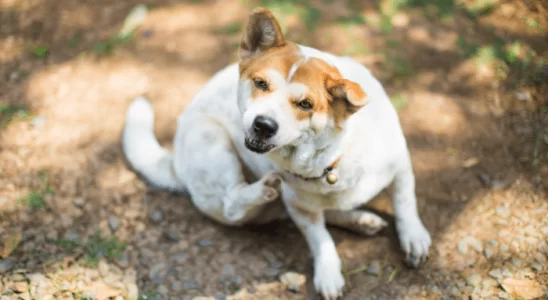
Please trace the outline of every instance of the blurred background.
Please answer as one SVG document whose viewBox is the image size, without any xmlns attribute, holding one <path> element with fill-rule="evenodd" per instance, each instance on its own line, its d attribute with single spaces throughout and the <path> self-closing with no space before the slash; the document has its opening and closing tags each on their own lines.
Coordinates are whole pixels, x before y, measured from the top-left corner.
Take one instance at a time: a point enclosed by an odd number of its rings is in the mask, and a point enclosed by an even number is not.
<svg viewBox="0 0 548 300">
<path fill-rule="evenodd" d="M 429 263 L 420 270 L 409 270 L 403 265 L 393 226 L 376 236 L 362 237 L 339 229 L 331 228 L 344 265 L 347 299 L 495 299 L 547 297 L 548 275 L 548 50 L 548 2 L 537 0 L 384 0 L 378 1 L 322 0 L 245 1 L 239 0 L 196 1 L 190 0 L 109 1 L 57 0 L 0 0 L 0 291 L 3 299 L 191 299 L 200 296 L 210 299 L 303 299 L 314 296 L 310 283 L 311 269 L 306 243 L 290 220 L 259 227 L 227 229 L 200 215 L 184 197 L 150 191 L 126 166 L 120 150 L 120 135 L 126 107 L 138 94 L 149 97 L 156 111 L 155 130 L 163 145 L 170 147 L 177 116 L 213 73 L 235 60 L 241 29 L 252 7 L 269 7 L 277 16 L 288 39 L 340 55 L 349 55 L 370 68 L 384 85 L 399 113 L 415 166 L 420 213 L 434 240 Z M 382 194 L 370 205 L 391 220 L 390 200 Z"/>
</svg>

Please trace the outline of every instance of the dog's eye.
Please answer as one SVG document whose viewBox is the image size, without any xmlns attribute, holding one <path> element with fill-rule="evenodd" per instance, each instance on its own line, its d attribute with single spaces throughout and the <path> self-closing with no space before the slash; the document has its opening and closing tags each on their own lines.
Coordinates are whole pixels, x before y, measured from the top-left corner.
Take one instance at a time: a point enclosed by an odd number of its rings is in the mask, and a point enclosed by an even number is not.
<svg viewBox="0 0 548 300">
<path fill-rule="evenodd" d="M 300 108 L 305 111 L 312 109 L 312 104 L 309 99 L 305 99 L 301 101 L 296 105 Z"/>
<path fill-rule="evenodd" d="M 268 86 L 266 82 L 263 80 L 259 79 L 255 79 L 254 82 L 255 87 L 256 87 L 261 90 L 266 91 L 268 90 Z"/>
</svg>

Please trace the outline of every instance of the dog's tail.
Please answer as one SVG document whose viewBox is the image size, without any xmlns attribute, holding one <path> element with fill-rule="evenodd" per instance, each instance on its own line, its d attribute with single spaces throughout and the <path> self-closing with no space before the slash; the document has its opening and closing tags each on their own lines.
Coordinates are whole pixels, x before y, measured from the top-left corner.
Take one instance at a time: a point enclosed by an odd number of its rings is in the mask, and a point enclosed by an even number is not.
<svg viewBox="0 0 548 300">
<path fill-rule="evenodd" d="M 152 107 L 148 101 L 143 97 L 138 97 L 133 102 L 128 109 L 122 136 L 122 144 L 123 152 L 128 162 L 135 172 L 144 178 L 153 188 L 175 192 L 184 192 L 184 187 L 177 180 L 173 171 L 172 165 L 173 161 L 173 154 L 165 148 L 161 147 L 155 136 L 153 131 L 154 121 L 154 112 Z"/>
</svg>

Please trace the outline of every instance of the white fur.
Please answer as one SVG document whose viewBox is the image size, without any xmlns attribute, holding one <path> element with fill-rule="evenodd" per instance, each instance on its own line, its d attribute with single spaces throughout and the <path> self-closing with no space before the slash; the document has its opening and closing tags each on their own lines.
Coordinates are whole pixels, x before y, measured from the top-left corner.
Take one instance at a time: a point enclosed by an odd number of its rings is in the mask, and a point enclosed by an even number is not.
<svg viewBox="0 0 548 300">
<path fill-rule="evenodd" d="M 152 130 L 153 117 L 150 105 L 140 97 L 129 108 L 123 139 L 124 153 L 133 167 L 156 186 L 178 190 L 187 189 L 196 207 L 205 214 L 224 224 L 239 225 L 254 222 L 266 222 L 278 215 L 264 215 L 273 211 L 272 207 L 280 204 L 273 195 L 278 196 L 275 181 L 283 177 L 281 197 L 286 210 L 305 236 L 315 261 L 314 283 L 318 292 L 326 299 L 333 299 L 342 293 L 344 279 L 340 272 L 341 262 L 332 239 L 326 228 L 324 213 L 326 209 L 353 210 L 369 201 L 383 189 L 392 187 L 396 224 L 401 244 L 410 262 L 415 263 L 425 260 L 430 244 L 430 236 L 417 215 L 413 171 L 405 139 L 395 110 L 381 85 L 366 68 L 350 58 L 336 56 L 308 47 L 300 46 L 304 58 L 316 57 L 324 60 L 337 68 L 344 78 L 358 83 L 369 96 L 370 102 L 346 121 L 342 134 L 338 135 L 328 129 L 317 135 L 309 123 L 297 122 L 287 104 L 287 94 L 298 92 L 302 87 L 292 86 L 289 80 L 272 71 L 270 75 L 278 89 L 267 98 L 250 102 L 252 81 L 239 81 L 238 64 L 233 64 L 218 72 L 195 97 L 179 118 L 174 144 L 174 156 L 161 148 L 154 137 Z M 266 154 L 257 154 L 247 149 L 243 141 L 251 129 L 253 120 L 259 114 L 265 114 L 277 120 L 281 130 L 272 140 L 278 147 Z M 318 176 L 338 157 L 342 157 L 334 172 L 338 177 L 338 182 L 332 186 L 324 180 L 305 181 L 284 171 L 309 176 Z M 328 222 L 343 226 L 371 220 L 375 221 L 376 230 L 385 224 L 369 215 L 362 218 L 354 214 L 352 219 L 327 218 Z M 249 169 L 253 178 L 244 178 L 243 168 Z M 326 119 L 313 121 L 326 124 Z"/>
</svg>

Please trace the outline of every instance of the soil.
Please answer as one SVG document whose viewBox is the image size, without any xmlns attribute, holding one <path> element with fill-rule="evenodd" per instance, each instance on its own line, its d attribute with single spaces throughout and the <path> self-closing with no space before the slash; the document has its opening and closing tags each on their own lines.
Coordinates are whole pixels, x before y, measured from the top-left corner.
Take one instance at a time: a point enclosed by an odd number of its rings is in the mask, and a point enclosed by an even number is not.
<svg viewBox="0 0 548 300">
<path fill-rule="evenodd" d="M 23 0 L 0 0 L 0 105 L 25 108 L 29 115 L 0 120 L 0 259 L 0 299 L 79 299 L 92 298 L 191 299 L 199 296 L 221 299 L 303 299 L 315 296 L 311 283 L 311 264 L 306 243 L 291 221 L 282 221 L 258 227 L 225 228 L 198 213 L 186 196 L 151 191 L 126 165 L 120 147 L 120 136 L 126 108 L 135 96 L 147 95 L 156 111 L 155 131 L 162 144 L 170 148 L 177 116 L 213 73 L 235 60 L 239 26 L 256 2 L 155 0 L 133 40 L 114 47 L 111 53 L 103 53 L 100 43 L 115 35 L 137 1 Z M 548 6 L 532 1 L 502 1 L 489 15 L 473 18 L 458 14 L 452 19 L 441 21 L 427 16 L 432 6 L 405 10 L 393 17 L 390 33 L 369 24 L 342 25 L 333 21 L 360 12 L 369 19 L 380 18 L 378 6 L 341 1 L 310 1 L 318 18 L 312 31 L 305 16 L 286 18 L 287 38 L 341 55 L 348 54 L 365 64 L 383 83 L 389 95 L 404 102 L 399 113 L 415 169 L 420 216 L 434 239 L 428 264 L 417 270 L 406 268 L 395 237 L 390 200 L 384 193 L 370 205 L 391 223 L 387 230 L 368 238 L 330 227 L 347 275 L 346 299 L 489 299 L 525 295 L 512 291 L 510 278 L 518 281 L 548 300 L 548 83 L 548 66 L 542 64 L 531 80 L 529 67 L 512 67 L 503 79 L 495 69 L 479 66 L 471 59 L 462 57 L 458 44 L 461 37 L 481 45 L 489 45 L 497 39 L 520 42 L 540 57 L 548 55 Z M 299 292 L 288 291 L 278 277 L 288 271 L 304 274 L 308 281 Z M 32 52 L 41 45 L 49 51 L 43 58 Z M 525 24 L 531 17 L 538 21 L 537 28 Z M 93 261 L 94 249 L 104 256 Z M 92 235 L 101 232 L 100 242 Z"/>
</svg>

